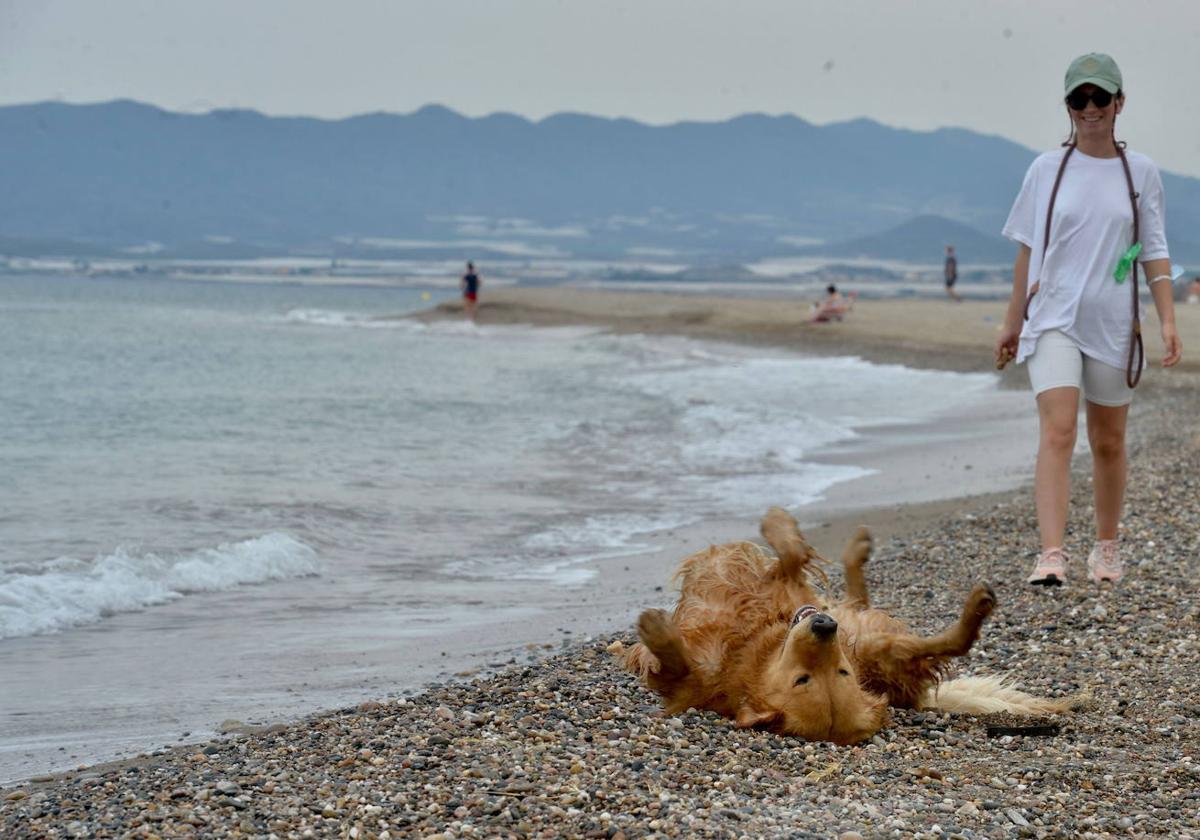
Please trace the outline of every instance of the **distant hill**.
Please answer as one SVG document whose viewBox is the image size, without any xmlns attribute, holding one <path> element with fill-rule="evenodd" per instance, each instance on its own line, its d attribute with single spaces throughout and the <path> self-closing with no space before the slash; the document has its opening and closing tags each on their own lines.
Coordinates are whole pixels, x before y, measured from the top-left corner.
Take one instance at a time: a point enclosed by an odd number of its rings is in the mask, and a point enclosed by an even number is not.
<svg viewBox="0 0 1200 840">
<path fill-rule="evenodd" d="M 917 132 L 890 128 L 865 119 L 819 127 L 793 116 L 746 115 L 722 122 L 650 126 L 632 121 L 561 113 L 536 122 L 505 113 L 471 119 L 435 105 L 407 115 L 375 113 L 335 121 L 265 115 L 244 109 L 185 115 L 126 100 L 92 105 L 49 103 L 0 107 L 0 236 L 12 241 L 58 240 L 104 249 L 159 241 L 168 253 L 230 250 L 405 255 L 473 253 L 615 255 L 645 248 L 728 262 L 756 255 L 800 252 L 804 241 L 845 242 L 932 214 L 993 236 L 999 229 L 1034 152 L 1006 140 L 958 129 Z M 1200 180 L 1167 175 L 1172 230 L 1200 231 Z"/>
<path fill-rule="evenodd" d="M 957 222 L 935 215 L 923 215 L 882 232 L 828 245 L 805 249 L 808 253 L 847 258 L 864 257 L 911 262 L 941 263 L 946 245 L 954 245 L 960 262 L 964 265 L 984 263 L 1011 263 L 1016 253 L 1016 245 L 999 235 L 989 235 Z"/>
</svg>

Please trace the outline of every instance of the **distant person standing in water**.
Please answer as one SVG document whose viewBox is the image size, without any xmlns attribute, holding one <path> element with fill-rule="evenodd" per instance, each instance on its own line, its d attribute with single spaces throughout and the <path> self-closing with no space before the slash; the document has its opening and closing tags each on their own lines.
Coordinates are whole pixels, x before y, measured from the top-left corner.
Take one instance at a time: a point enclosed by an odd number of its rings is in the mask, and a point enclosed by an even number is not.
<svg viewBox="0 0 1200 840">
<path fill-rule="evenodd" d="M 476 314 L 479 288 L 482 282 L 474 267 L 473 262 L 468 261 L 466 267 L 467 269 L 460 282 L 463 294 L 465 314 L 473 323 L 476 319 Z"/>
<path fill-rule="evenodd" d="M 1143 269 L 1157 311 L 1164 352 L 1161 365 L 1168 368 L 1178 363 L 1183 349 L 1176 327 L 1161 178 L 1153 160 L 1115 140 L 1115 122 L 1126 100 L 1121 72 L 1109 55 L 1087 54 L 1073 61 L 1066 72 L 1064 106 L 1073 128 L 1065 147 L 1041 155 L 1030 165 L 1003 232 L 1018 244 L 1011 301 L 995 349 L 997 365 L 1026 362 L 1040 420 L 1034 492 L 1041 547 L 1029 584 L 1058 586 L 1065 582 L 1069 562 L 1064 545 L 1070 495 L 1070 467 L 1076 439 L 1080 396 L 1086 401 L 1087 430 L 1091 453 L 1096 536 L 1086 563 L 1093 581 L 1120 581 L 1124 571 L 1117 541 L 1127 477 L 1126 423 L 1133 392 L 1144 366 L 1140 326 L 1138 261 Z"/>
<path fill-rule="evenodd" d="M 958 301 L 962 300 L 961 296 L 955 291 L 954 287 L 957 281 L 958 274 L 957 269 L 957 261 L 953 245 L 947 245 L 945 249 L 944 277 L 945 287 L 948 294 L 953 300 Z"/>
</svg>

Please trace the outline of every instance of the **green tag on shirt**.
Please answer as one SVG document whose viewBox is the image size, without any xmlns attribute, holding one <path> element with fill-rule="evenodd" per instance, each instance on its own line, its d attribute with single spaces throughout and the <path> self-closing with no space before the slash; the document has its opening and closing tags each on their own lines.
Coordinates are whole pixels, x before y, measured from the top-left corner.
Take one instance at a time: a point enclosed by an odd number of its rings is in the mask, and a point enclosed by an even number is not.
<svg viewBox="0 0 1200 840">
<path fill-rule="evenodd" d="M 1123 283 L 1127 278 L 1136 258 L 1140 254 L 1142 247 L 1141 243 L 1134 243 L 1119 259 L 1114 272 L 1114 279 L 1119 284 Z"/>
</svg>

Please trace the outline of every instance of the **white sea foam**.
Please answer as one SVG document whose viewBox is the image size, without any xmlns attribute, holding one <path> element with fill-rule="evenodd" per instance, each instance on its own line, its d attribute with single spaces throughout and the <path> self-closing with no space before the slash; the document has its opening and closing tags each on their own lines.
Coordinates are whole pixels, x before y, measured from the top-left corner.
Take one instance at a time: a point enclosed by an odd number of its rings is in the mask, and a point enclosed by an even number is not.
<svg viewBox="0 0 1200 840">
<path fill-rule="evenodd" d="M 228 590 L 238 586 L 319 574 L 320 567 L 315 550 L 284 533 L 273 532 L 264 536 L 179 555 L 138 554 L 123 547 L 89 561 L 60 557 L 36 571 L 0 573 L 0 638 L 34 635 L 92 623 L 113 614 L 133 611 L 179 599 L 191 593 Z"/>
<path fill-rule="evenodd" d="M 695 519 L 681 513 L 656 516 L 637 514 L 597 514 L 550 527 L 527 536 L 522 542 L 524 551 L 507 557 L 461 560 L 447 564 L 445 572 L 465 577 L 546 582 L 562 585 L 578 585 L 593 578 L 596 570 L 584 567 L 597 560 L 641 554 L 651 549 L 652 545 L 637 538 L 689 524 Z"/>
<path fill-rule="evenodd" d="M 573 522 L 567 525 L 549 527 L 526 538 L 525 545 L 530 549 L 563 554 L 575 560 L 638 553 L 645 550 L 648 546 L 635 543 L 634 537 L 686 525 L 691 518 L 680 513 L 649 516 L 642 514 L 604 514 L 589 516 L 581 522 Z M 578 553 L 591 551 L 591 555 Z"/>
<path fill-rule="evenodd" d="M 825 461 L 861 439 L 865 430 L 875 426 L 923 422 L 995 386 L 988 376 L 920 371 L 872 364 L 853 358 L 817 358 L 792 355 L 765 355 L 758 349 L 649 336 L 614 337 L 627 363 L 597 376 L 598 393 L 625 395 L 609 402 L 604 408 L 560 427 L 554 449 L 577 473 L 586 474 L 598 508 L 610 513 L 625 510 L 681 522 L 733 513 L 758 514 L 771 504 L 799 507 L 819 501 L 832 486 L 872 474 L 874 469 Z M 526 542 L 535 558 L 594 554 L 616 543 L 624 554 L 638 551 L 637 535 L 658 529 L 632 515 L 607 518 L 570 516 Z"/>
<path fill-rule="evenodd" d="M 427 326 L 421 322 L 404 318 L 385 318 L 332 310 L 312 309 L 292 309 L 285 314 L 271 319 L 285 323 L 316 326 L 370 329 L 396 329 L 413 332 L 425 330 Z"/>
<path fill-rule="evenodd" d="M 277 323 L 337 328 L 372 329 L 389 329 L 412 333 L 426 333 L 434 335 L 533 341 L 574 340 L 603 332 L 602 328 L 584 325 L 576 326 L 534 327 L 523 324 L 481 326 L 467 319 L 448 319 L 426 323 L 415 319 L 391 316 L 383 317 L 323 309 L 293 309 L 280 316 L 271 316 L 268 320 Z"/>
<path fill-rule="evenodd" d="M 604 328 L 585 325 L 571 325 L 547 327 L 534 327 L 525 324 L 495 325 L 480 326 L 467 320 L 445 320 L 431 323 L 429 327 L 432 332 L 460 335 L 465 334 L 479 337 L 531 342 L 572 341 L 602 333 Z"/>
</svg>

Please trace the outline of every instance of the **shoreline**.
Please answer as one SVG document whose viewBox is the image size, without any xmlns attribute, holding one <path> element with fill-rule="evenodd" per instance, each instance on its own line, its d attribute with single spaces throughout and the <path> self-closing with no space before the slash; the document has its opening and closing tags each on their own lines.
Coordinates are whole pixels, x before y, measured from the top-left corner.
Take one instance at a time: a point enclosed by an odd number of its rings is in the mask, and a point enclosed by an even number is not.
<svg viewBox="0 0 1200 840">
<path fill-rule="evenodd" d="M 227 687 L 235 693 L 193 696 L 168 708 L 154 699 L 172 699 L 159 689 L 144 702 L 122 705 L 111 724 L 88 724 L 89 700 L 77 712 L 62 700 L 38 705 L 35 687 L 56 678 L 52 660 L 30 668 L 11 692 L 14 713 L 1 719 L 0 784 L 86 763 L 91 764 L 217 734 L 219 720 L 236 720 L 259 726 L 288 722 L 322 709 L 410 694 L 433 682 L 493 672 L 501 666 L 532 662 L 576 638 L 628 629 L 645 606 L 659 605 L 681 558 L 710 544 L 756 538 L 763 509 L 722 510 L 658 532 L 643 532 L 631 537 L 627 548 L 596 559 L 563 558 L 580 580 L 579 584 L 525 585 L 527 608 L 507 603 L 504 609 L 476 608 L 454 620 L 436 622 L 386 643 L 367 640 L 339 657 L 316 651 L 314 661 L 325 673 L 306 675 L 294 689 L 286 686 L 287 674 L 275 674 L 269 684 L 249 681 Z M 1027 459 L 1021 433 L 1013 434 L 992 412 L 1012 419 L 1014 395 L 1001 393 L 970 409 L 951 406 L 939 421 L 864 427 L 855 437 L 824 448 L 812 463 L 872 469 L 871 475 L 841 481 L 824 490 L 816 501 L 790 507 L 811 534 L 815 545 L 829 558 L 840 556 L 842 542 L 865 520 L 880 534 L 893 531 L 892 518 L 910 522 L 956 509 L 959 498 L 1016 486 L 1022 481 Z M 40 662 L 51 639 L 38 637 L 11 641 L 4 660 L 16 667 L 28 657 Z M 170 617 L 147 611 L 110 618 L 110 627 L 149 627 Z M 949 441 L 946 429 L 961 425 L 971 431 L 962 439 Z M 344 658 L 371 660 L 372 667 L 359 673 Z M 927 502 L 942 499 L 926 507 L 900 508 L 898 500 Z M 150 657 L 170 656 L 170 646 L 150 646 Z M 93 643 L 84 637 L 75 653 L 84 654 Z M 90 636 L 103 635 L 102 627 L 77 631 Z M 205 682 L 191 681 L 191 690 L 203 690 Z"/>
<path fill-rule="evenodd" d="M 218 703 L 189 704 L 191 715 L 179 707 L 169 715 L 150 715 L 140 738 L 133 720 L 102 735 L 90 732 L 83 747 L 62 737 L 83 731 L 84 716 L 37 718 L 9 718 L 9 733 L 20 733 L 21 719 L 37 724 L 23 744 L 0 754 L 0 785 L 52 774 L 82 764 L 93 766 L 215 735 L 218 720 L 235 721 L 240 729 L 259 729 L 294 722 L 323 709 L 416 694 L 428 685 L 493 673 L 506 667 L 536 662 L 578 639 L 619 632 L 631 628 L 641 608 L 669 605 L 671 576 L 682 557 L 716 543 L 758 539 L 758 519 L 766 509 L 735 515 L 731 513 L 634 536 L 629 551 L 580 562 L 574 567 L 589 577 L 580 584 L 550 586 L 541 592 L 537 605 L 518 613 L 485 611 L 476 621 L 440 623 L 436 631 L 399 640 L 386 659 L 362 685 L 333 691 L 318 684 L 278 698 L 276 707 L 258 690 L 245 698 L 229 697 Z M 836 561 L 846 540 L 860 524 L 869 523 L 877 540 L 886 540 L 917 523 L 956 514 L 962 506 L 1002 494 L 977 482 L 997 473 L 994 461 L 962 444 L 935 447 L 922 439 L 932 428 L 924 424 L 892 430 L 839 444 L 818 460 L 823 463 L 872 467 L 877 472 L 837 483 L 823 492 L 820 500 L 792 508 L 821 555 Z M 951 483 L 921 491 L 906 485 L 913 466 L 920 461 L 936 473 L 958 459 Z M 7 661 L 19 664 L 23 655 L 36 656 L 42 639 L 18 640 Z M 153 623 L 153 614 L 126 615 L 121 622 Z M 1001 444 L 1005 439 L 976 430 L 970 440 L 989 439 Z M 408 680 L 392 674 L 396 662 L 404 661 Z M 935 498 L 911 499 L 922 492 Z M 1015 477 L 1005 487 L 1020 483 Z"/>
<path fill-rule="evenodd" d="M 1028 491 L 1010 489 L 915 504 L 884 504 L 828 515 L 797 510 L 808 537 L 824 556 L 836 560 L 845 537 L 864 519 L 876 535 L 876 556 L 869 573 L 882 603 L 924 632 L 951 618 L 970 581 L 991 573 L 1002 602 L 966 670 L 1001 667 L 1041 693 L 1124 688 L 1124 706 L 1111 690 L 1096 698 L 1102 711 L 1065 722 L 1065 736 L 1047 742 L 982 738 L 978 718 L 905 712 L 871 744 L 846 749 L 736 731 L 709 715 L 658 719 L 654 699 L 614 666 L 604 649 L 612 638 L 632 640 L 631 628 L 571 631 L 552 638 L 557 654 L 442 680 L 413 697 L 342 709 L 92 767 L 0 789 L 0 825 L 19 836 L 37 836 L 42 820 L 90 825 L 96 836 L 110 835 L 78 808 L 78 800 L 106 801 L 119 817 L 113 826 L 200 831 L 233 830 L 247 820 L 281 837 L 362 827 L 360 836 L 450 832 L 446 835 L 556 836 L 561 825 L 578 835 L 725 833 L 780 836 L 796 831 L 930 832 L 933 824 L 969 827 L 980 836 L 1054 836 L 1050 813 L 1074 820 L 1072 836 L 1128 834 L 1130 829 L 1169 826 L 1176 836 L 1200 836 L 1200 827 L 1169 813 L 1169 800 L 1122 771 L 1118 775 L 1147 814 L 1141 815 L 1111 793 L 1112 766 L 1144 760 L 1139 743 L 1178 743 L 1192 748 L 1147 765 L 1150 780 L 1200 780 L 1200 758 L 1194 751 L 1200 707 L 1162 706 L 1166 666 L 1192 681 L 1200 654 L 1194 641 L 1200 618 L 1190 586 L 1176 586 L 1196 577 L 1194 511 L 1172 520 L 1169 479 L 1198 468 L 1197 397 L 1189 375 L 1157 383 L 1149 374 L 1131 432 L 1132 468 L 1126 541 L 1136 539 L 1137 580 L 1100 594 L 1077 579 L 1065 593 L 1029 593 L 1021 585 L 1028 550 L 1036 546 Z M 706 522 L 658 534 L 655 553 L 598 561 L 633 573 L 584 613 L 666 606 L 672 601 L 664 569 L 707 543 L 756 537 L 754 519 Z M 724 317 L 701 317 L 672 299 L 659 330 L 797 349 L 852 348 L 865 358 L 931 368 L 940 358 L 975 359 L 967 338 L 946 335 L 949 347 L 890 346 L 877 334 L 860 344 L 854 335 L 798 343 L 794 326 L 731 333 Z M 1071 777 L 1073 761 L 1102 803 L 1097 819 L 1069 814 L 1043 790 L 1048 779 L 1058 791 Z M 1077 481 L 1072 510 L 1072 546 L 1086 534 L 1086 481 Z M 645 311 L 610 315 L 606 325 L 623 332 L 651 332 Z M 548 324 L 602 322 L 570 320 L 571 311 L 551 308 L 533 313 Z M 530 306 L 510 301 L 506 323 L 529 323 Z M 1148 647 L 1165 663 L 1148 675 L 1135 665 Z M 1155 546 L 1170 544 L 1176 568 L 1156 568 Z M 872 476 L 840 484 L 848 502 L 860 496 L 850 485 L 880 479 Z M 377 781 L 393 804 L 373 796 L 369 794 Z M 1139 459 L 1150 452 L 1152 467 L 1139 474 Z M 565 603 L 560 619 L 583 620 Z M 1113 665 L 1113 675 L 1077 662 Z M 1103 644 L 1114 637 L 1122 647 L 1114 654 Z M 1129 615 L 1146 619 L 1148 627 L 1132 626 Z M 451 306 L 427 318 L 456 316 Z M 1128 728 L 1130 699 L 1139 717 Z M 879 793 L 901 802 L 889 810 Z M 552 290 L 582 301 L 576 290 Z M 842 810 L 829 818 L 830 799 Z"/>
</svg>

